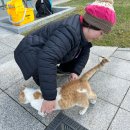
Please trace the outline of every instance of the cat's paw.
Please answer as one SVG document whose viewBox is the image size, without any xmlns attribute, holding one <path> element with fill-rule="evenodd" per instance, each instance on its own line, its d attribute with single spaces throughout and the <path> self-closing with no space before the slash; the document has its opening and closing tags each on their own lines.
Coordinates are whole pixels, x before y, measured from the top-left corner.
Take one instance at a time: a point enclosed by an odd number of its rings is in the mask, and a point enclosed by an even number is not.
<svg viewBox="0 0 130 130">
<path fill-rule="evenodd" d="M 45 117 L 47 114 L 39 111 L 38 110 L 38 114 L 43 117 Z"/>
<path fill-rule="evenodd" d="M 82 110 L 80 110 L 79 113 L 79 115 L 84 115 L 86 111 Z"/>
<path fill-rule="evenodd" d="M 90 100 L 91 105 L 92 104 L 96 104 L 96 100 Z"/>
<path fill-rule="evenodd" d="M 84 115 L 86 113 L 87 109 L 87 108 L 80 110 L 79 113 L 80 115 Z"/>
</svg>

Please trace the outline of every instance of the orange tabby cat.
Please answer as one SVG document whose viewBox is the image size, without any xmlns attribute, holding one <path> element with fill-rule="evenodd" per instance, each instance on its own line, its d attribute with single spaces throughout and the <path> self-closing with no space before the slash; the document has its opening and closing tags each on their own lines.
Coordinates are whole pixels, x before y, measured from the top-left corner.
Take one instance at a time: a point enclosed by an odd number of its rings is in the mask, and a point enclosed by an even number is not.
<svg viewBox="0 0 130 130">
<path fill-rule="evenodd" d="M 71 81 L 68 83 L 59 88 L 57 88 L 56 106 L 55 110 L 66 109 L 70 108 L 77 105 L 78 106 L 82 107 L 83 109 L 79 111 L 79 114 L 82 115 L 86 112 L 88 107 L 89 107 L 89 102 L 93 104 L 97 103 L 96 102 L 97 97 L 96 95 L 91 88 L 91 87 L 88 81 L 96 71 L 102 67 L 105 63 L 110 62 L 105 58 L 103 58 L 101 62 L 87 72 L 80 78 L 76 80 L 72 81 Z M 42 103 L 44 100 L 42 97 L 42 95 L 40 89 L 28 88 L 24 88 L 24 89 L 20 91 L 19 95 L 19 99 L 20 103 L 21 103 L 25 104 L 30 103 L 32 107 L 36 109 L 40 115 L 45 116 L 45 113 L 40 113 L 40 111 Z"/>
</svg>

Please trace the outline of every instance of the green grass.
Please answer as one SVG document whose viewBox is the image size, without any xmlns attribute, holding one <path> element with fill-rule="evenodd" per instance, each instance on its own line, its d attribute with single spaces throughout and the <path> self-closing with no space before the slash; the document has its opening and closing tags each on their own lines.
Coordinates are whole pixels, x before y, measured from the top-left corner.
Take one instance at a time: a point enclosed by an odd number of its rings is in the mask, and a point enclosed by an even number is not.
<svg viewBox="0 0 130 130">
<path fill-rule="evenodd" d="M 113 28 L 112 32 L 110 34 L 106 35 L 104 35 L 104 37 L 100 40 L 93 42 L 94 45 L 105 46 L 111 46 L 126 47 L 130 47 L 130 2 L 127 0 L 123 1 L 125 0 L 116 0 L 114 4 L 115 9 L 117 16 L 117 23 Z M 72 6 L 77 7 L 76 11 L 75 11 L 71 14 L 77 14 L 77 13 L 82 15 L 83 13 L 84 15 L 84 9 L 85 5 L 89 2 L 93 2 L 94 1 L 86 0 L 71 0 L 71 1 L 61 5 L 64 6 Z"/>
<path fill-rule="evenodd" d="M 115 1 L 114 5 L 117 16 L 117 23 L 113 28 L 112 32 L 106 35 L 104 35 L 104 36 L 101 40 L 95 41 L 94 40 L 93 45 L 104 46 L 115 46 L 119 47 L 124 48 L 130 47 L 130 4 L 129 0 L 115 0 Z M 83 15 L 85 13 L 84 10 L 85 5 L 90 2 L 92 2 L 95 0 L 91 1 L 93 0 L 70 0 L 72 1 L 59 5 L 62 6 L 69 6 L 76 7 L 76 10 L 70 14 L 68 15 L 63 16 L 62 18 L 67 17 L 70 15 L 76 14 L 80 14 Z M 26 35 L 32 31 L 31 29 L 31 31 L 24 33 L 24 35 Z M 37 28 L 33 28 L 33 31 L 39 28 L 41 27 L 35 27 Z"/>
</svg>

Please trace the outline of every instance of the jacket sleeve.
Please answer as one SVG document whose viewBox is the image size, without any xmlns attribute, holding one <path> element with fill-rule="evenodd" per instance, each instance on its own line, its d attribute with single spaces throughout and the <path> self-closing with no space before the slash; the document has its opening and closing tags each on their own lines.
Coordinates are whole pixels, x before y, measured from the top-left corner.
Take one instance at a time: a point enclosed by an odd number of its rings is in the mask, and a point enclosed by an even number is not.
<svg viewBox="0 0 130 130">
<path fill-rule="evenodd" d="M 88 60 L 90 51 L 90 47 L 86 46 L 84 47 L 83 47 L 79 55 L 75 60 L 75 63 L 74 67 L 73 72 L 79 75 L 80 75 Z"/>
<path fill-rule="evenodd" d="M 57 93 L 56 87 L 57 87 L 56 77 L 57 71 L 57 67 L 56 67 L 58 62 L 72 49 L 75 43 L 76 37 L 77 37 L 75 32 L 75 34 L 66 27 L 61 27 L 59 28 L 53 32 L 51 36 L 48 40 L 45 45 L 41 50 L 39 53 L 38 60 L 38 68 L 39 76 L 40 86 L 42 93 L 44 99 L 47 100 L 55 100 Z"/>
</svg>

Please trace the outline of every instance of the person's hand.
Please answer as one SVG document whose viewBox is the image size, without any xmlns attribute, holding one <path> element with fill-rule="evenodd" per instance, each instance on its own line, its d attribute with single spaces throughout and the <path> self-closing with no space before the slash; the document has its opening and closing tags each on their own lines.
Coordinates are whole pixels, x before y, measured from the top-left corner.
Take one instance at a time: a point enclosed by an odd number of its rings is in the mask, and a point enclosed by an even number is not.
<svg viewBox="0 0 130 130">
<path fill-rule="evenodd" d="M 41 113 L 47 114 L 52 112 L 55 108 L 56 104 L 56 101 L 54 100 L 50 101 L 44 100 L 41 107 Z"/>
<path fill-rule="evenodd" d="M 69 77 L 69 79 L 70 81 L 78 79 L 79 77 L 77 74 L 73 73 L 71 73 Z"/>
</svg>

